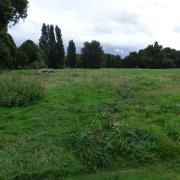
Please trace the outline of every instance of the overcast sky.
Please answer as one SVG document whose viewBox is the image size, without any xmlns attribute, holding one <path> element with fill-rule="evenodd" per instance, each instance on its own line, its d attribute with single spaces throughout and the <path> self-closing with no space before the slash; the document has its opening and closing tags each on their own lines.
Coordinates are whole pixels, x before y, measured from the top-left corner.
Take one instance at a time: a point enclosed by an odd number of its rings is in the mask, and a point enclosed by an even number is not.
<svg viewBox="0 0 180 180">
<path fill-rule="evenodd" d="M 164 46 L 169 46 L 173 48 L 180 49 L 180 0 L 30 0 L 27 20 L 21 22 L 14 27 L 10 27 L 9 31 L 15 40 L 17 45 L 20 45 L 25 40 L 30 39 L 38 43 L 41 33 L 41 29 L 42 23 L 56 24 L 61 28 L 65 46 L 67 46 L 69 40 L 73 39 L 76 43 L 78 52 L 84 41 L 97 40 L 101 42 L 106 52 L 117 53 L 123 55 L 131 51 L 138 50 L 145 47 L 149 44 L 151 44 L 155 41 L 157 41 Z"/>
</svg>

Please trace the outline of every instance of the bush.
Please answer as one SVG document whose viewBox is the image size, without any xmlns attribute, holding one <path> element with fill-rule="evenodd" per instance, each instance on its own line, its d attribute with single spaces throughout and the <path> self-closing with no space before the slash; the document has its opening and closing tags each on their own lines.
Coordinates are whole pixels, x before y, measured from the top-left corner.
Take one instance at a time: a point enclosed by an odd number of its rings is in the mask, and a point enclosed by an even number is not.
<svg viewBox="0 0 180 180">
<path fill-rule="evenodd" d="M 4 78 L 0 80 L 0 107 L 11 107 L 20 106 L 31 103 L 37 101 L 43 97 L 43 90 L 39 83 L 37 81 L 33 80 L 25 79 L 16 77 L 10 78 Z"/>
</svg>

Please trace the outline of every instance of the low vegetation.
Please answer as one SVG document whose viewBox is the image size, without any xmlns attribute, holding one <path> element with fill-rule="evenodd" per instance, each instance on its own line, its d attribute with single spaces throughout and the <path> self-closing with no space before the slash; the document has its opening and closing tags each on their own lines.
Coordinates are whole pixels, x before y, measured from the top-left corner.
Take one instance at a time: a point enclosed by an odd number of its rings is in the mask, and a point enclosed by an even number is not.
<svg viewBox="0 0 180 180">
<path fill-rule="evenodd" d="M 0 79 L 0 106 L 3 107 L 11 107 L 20 106 L 31 103 L 37 101 L 43 97 L 43 90 L 39 83 L 35 80 L 33 79 L 31 80 L 26 78 L 12 77 L 8 77 Z"/>
<path fill-rule="evenodd" d="M 50 179 L 54 178 L 69 179 L 132 179 L 172 179 L 179 179 L 180 159 L 179 160 L 180 147 L 180 133 L 179 129 L 180 125 L 180 97 L 179 93 L 180 89 L 180 78 L 178 69 L 160 70 L 146 70 L 136 69 L 132 70 L 124 69 L 109 69 L 93 70 L 67 69 L 65 70 L 59 70 L 52 73 L 38 74 L 33 71 L 24 71 L 4 72 L 0 73 L 1 82 L 4 82 L 4 77 L 10 76 L 11 82 L 7 87 L 12 89 L 10 84 L 15 84 L 24 89 L 25 84 L 31 87 L 31 81 L 24 81 L 24 79 L 36 79 L 40 81 L 45 90 L 43 99 L 39 100 L 35 103 L 27 103 L 26 106 L 9 108 L 5 107 L 0 108 L 0 179 Z M 25 93 L 29 94 L 29 88 L 25 88 Z M 42 92 L 35 88 L 33 92 Z M 24 95 L 21 92 L 17 95 Z M 12 105 L 17 104 L 13 101 Z M 25 99 L 29 97 L 22 96 Z"/>
</svg>

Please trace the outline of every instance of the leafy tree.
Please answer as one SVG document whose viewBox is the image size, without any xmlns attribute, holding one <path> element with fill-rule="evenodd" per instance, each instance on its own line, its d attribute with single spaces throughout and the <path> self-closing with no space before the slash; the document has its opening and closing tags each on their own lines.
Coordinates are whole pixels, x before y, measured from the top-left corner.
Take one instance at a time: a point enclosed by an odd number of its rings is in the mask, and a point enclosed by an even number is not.
<svg viewBox="0 0 180 180">
<path fill-rule="evenodd" d="M 7 31 L 7 27 L 10 22 L 14 23 L 12 24 L 15 25 L 19 20 L 20 19 L 25 19 L 27 16 L 28 1 L 26 0 L 0 0 L 0 29 L 6 29 Z"/>
<path fill-rule="evenodd" d="M 17 63 L 19 68 L 28 67 L 35 68 L 39 69 L 37 68 L 47 67 L 47 65 L 46 65 L 48 60 L 46 59 L 48 59 L 44 52 L 32 41 L 30 40 L 28 40 L 24 42 L 18 49 L 17 59 Z"/>
<path fill-rule="evenodd" d="M 22 68 L 27 66 L 29 61 L 30 61 L 28 55 L 22 50 L 24 49 L 19 48 L 17 49 L 16 64 L 16 68 L 18 69 L 22 69 Z"/>
<path fill-rule="evenodd" d="M 62 38 L 61 29 L 56 25 L 55 29 L 56 37 L 56 47 L 55 45 L 56 49 L 56 53 L 57 63 L 57 67 L 61 67 L 61 69 L 64 65 L 64 58 L 65 54 L 63 42 Z"/>
<path fill-rule="evenodd" d="M 0 31 L 0 67 L 3 68 L 7 68 L 11 69 L 14 68 L 16 53 L 16 46 L 13 40 L 13 39 L 10 34 L 9 34 L 4 31 Z"/>
<path fill-rule="evenodd" d="M 37 54 L 38 50 L 38 46 L 32 41 L 30 40 L 28 40 L 24 42 L 19 48 L 20 49 L 28 56 L 28 61 L 27 63 L 28 65 L 33 62 L 37 60 L 37 56 L 38 56 Z"/>
<path fill-rule="evenodd" d="M 101 68 L 101 65 L 103 61 L 103 56 L 104 52 L 100 43 L 101 42 L 95 41 L 91 41 L 93 42 L 88 43 L 90 42 L 86 42 L 85 41 L 84 46 L 81 50 L 83 66 L 86 68 Z"/>
<path fill-rule="evenodd" d="M 72 39 L 70 42 L 69 40 L 69 45 L 67 51 L 67 65 L 72 68 L 75 68 L 76 66 L 76 49 L 75 44 Z"/>
<path fill-rule="evenodd" d="M 125 61 L 125 67 L 130 68 L 138 67 L 138 59 L 139 61 L 138 53 L 136 52 L 132 52 L 129 54 L 130 55 L 126 57 L 124 61 Z"/>
</svg>

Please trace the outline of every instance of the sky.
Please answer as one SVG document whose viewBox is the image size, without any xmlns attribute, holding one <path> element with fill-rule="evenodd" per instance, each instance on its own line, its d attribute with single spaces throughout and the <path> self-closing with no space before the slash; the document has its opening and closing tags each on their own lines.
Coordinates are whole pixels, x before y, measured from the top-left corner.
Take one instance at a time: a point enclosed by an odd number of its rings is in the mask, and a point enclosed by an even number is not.
<svg viewBox="0 0 180 180">
<path fill-rule="evenodd" d="M 28 16 L 23 22 L 22 20 L 15 26 L 9 28 L 9 32 L 13 37 L 17 45 L 18 46 L 27 39 L 30 39 L 37 43 L 41 35 L 41 28 L 43 23 L 58 25 L 61 29 L 65 48 L 67 47 L 69 40 L 74 40 L 76 44 L 78 53 L 80 49 L 85 41 L 97 40 L 101 42 L 106 53 L 119 54 L 122 56 L 126 56 L 130 52 L 145 48 L 147 45 L 152 44 L 157 41 L 166 48 L 168 46 L 180 50 L 180 0 L 104 0 L 29 0 Z"/>
</svg>

